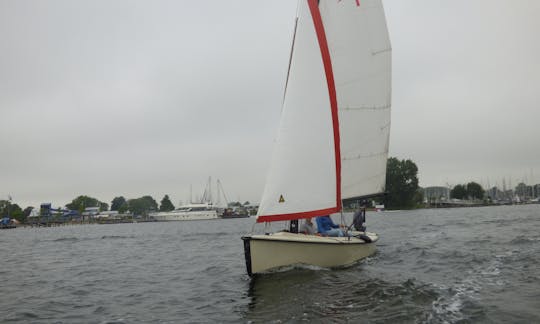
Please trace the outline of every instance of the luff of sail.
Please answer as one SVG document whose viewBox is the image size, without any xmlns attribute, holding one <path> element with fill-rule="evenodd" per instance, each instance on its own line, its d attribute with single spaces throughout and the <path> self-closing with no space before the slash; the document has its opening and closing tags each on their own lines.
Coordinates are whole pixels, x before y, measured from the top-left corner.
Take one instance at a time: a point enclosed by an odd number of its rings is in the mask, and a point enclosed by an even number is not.
<svg viewBox="0 0 540 324">
<path fill-rule="evenodd" d="M 300 0 L 295 35 L 279 133 L 276 140 L 269 173 L 259 211 L 258 222 L 295 219 L 322 215 L 340 211 L 342 199 L 382 192 L 384 188 L 390 121 L 390 47 L 381 0 L 364 0 L 359 7 L 355 1 L 333 1 Z"/>
</svg>

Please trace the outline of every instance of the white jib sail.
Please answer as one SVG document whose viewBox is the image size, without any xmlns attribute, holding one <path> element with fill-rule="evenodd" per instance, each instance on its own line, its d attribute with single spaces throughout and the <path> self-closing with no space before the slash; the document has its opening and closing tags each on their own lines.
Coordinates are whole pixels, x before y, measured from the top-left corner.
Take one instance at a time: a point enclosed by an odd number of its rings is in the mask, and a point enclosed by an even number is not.
<svg viewBox="0 0 540 324">
<path fill-rule="evenodd" d="M 332 120 L 328 86 L 320 48 L 308 3 L 304 0 L 299 3 L 297 26 L 290 67 L 279 132 L 274 147 L 271 164 L 258 214 L 263 216 L 303 213 L 336 207 L 336 167 Z"/>
<path fill-rule="evenodd" d="M 351 198 L 384 192 L 390 127 L 391 95 L 391 49 L 384 12 L 381 0 L 321 0 L 319 6 L 328 42 L 336 87 L 340 129 L 341 175 L 342 199 Z"/>
</svg>

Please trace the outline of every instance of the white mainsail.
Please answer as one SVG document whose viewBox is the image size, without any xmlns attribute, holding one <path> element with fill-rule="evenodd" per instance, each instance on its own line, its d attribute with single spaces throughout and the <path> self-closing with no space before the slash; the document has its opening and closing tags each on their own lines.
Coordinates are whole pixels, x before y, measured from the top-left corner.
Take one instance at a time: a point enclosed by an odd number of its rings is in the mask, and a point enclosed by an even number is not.
<svg viewBox="0 0 540 324">
<path fill-rule="evenodd" d="M 279 132 L 264 193 L 260 204 L 258 222 L 295 219 L 321 215 L 339 211 L 343 199 L 375 194 L 384 191 L 385 176 L 390 124 L 391 51 L 381 0 L 336 0 L 299 0 L 297 24 Z"/>
<path fill-rule="evenodd" d="M 333 67 L 339 114 L 341 165 L 342 171 L 341 198 L 346 199 L 380 193 L 384 191 L 390 127 L 391 85 L 391 47 L 381 0 L 349 0 L 331 1 L 320 1 L 319 7 L 324 25 Z"/>
</svg>

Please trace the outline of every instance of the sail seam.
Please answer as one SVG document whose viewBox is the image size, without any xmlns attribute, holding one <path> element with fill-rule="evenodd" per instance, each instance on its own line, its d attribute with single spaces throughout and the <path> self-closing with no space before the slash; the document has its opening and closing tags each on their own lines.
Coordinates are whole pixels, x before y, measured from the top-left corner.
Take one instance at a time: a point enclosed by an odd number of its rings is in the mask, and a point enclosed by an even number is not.
<svg viewBox="0 0 540 324">
<path fill-rule="evenodd" d="M 381 50 L 376 51 L 372 51 L 372 56 L 374 56 L 387 52 L 391 52 L 392 50 L 391 46 L 390 48 L 386 48 Z"/>
<path fill-rule="evenodd" d="M 339 109 L 342 110 L 348 111 L 361 110 L 383 110 L 390 109 L 391 107 L 391 105 L 386 105 L 382 106 L 368 106 L 350 107 L 346 107 Z"/>
<path fill-rule="evenodd" d="M 355 160 L 359 159 L 366 158 L 374 157 L 386 154 L 388 153 L 387 149 L 386 151 L 375 153 L 365 154 L 361 154 L 356 156 L 348 157 L 343 157 L 343 159 L 344 161 L 349 160 Z"/>
</svg>

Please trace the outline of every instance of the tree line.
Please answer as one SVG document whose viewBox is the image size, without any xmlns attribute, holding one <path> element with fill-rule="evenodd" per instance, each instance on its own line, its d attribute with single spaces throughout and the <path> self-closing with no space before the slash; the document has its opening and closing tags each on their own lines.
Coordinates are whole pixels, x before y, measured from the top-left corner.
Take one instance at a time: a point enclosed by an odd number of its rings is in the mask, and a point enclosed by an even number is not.
<svg viewBox="0 0 540 324">
<path fill-rule="evenodd" d="M 475 182 L 470 182 L 466 184 L 459 184 L 455 186 L 450 192 L 450 197 L 457 199 L 483 199 L 485 192 L 481 185 Z"/>
<path fill-rule="evenodd" d="M 415 163 L 411 160 L 401 160 L 392 157 L 388 159 L 387 167 L 386 188 L 386 197 L 384 202 L 387 207 L 393 209 L 406 209 L 418 207 L 421 203 L 423 198 L 419 190 L 417 173 L 418 169 Z M 67 208 L 82 213 L 87 207 L 99 207 L 100 212 L 109 210 L 113 211 L 117 211 L 121 214 L 128 212 L 138 215 L 148 215 L 148 213 L 156 211 L 173 211 L 175 208 L 168 195 L 165 195 L 158 204 L 154 198 L 148 195 L 133 199 L 127 199 L 122 196 L 114 197 L 110 205 L 95 198 L 85 195 L 80 195 L 64 206 Z M 24 222 L 34 208 L 29 206 L 23 210 L 21 207 L 6 200 L 0 200 L 0 216 L 4 217 L 8 216 Z M 228 205 L 233 207 L 237 206 L 250 205 L 247 201 L 243 203 L 237 202 L 233 202 Z"/>
<path fill-rule="evenodd" d="M 69 210 L 76 211 L 81 214 L 89 207 L 99 207 L 99 212 L 108 211 L 110 206 L 110 211 L 116 211 L 121 214 L 130 213 L 137 215 L 147 216 L 150 212 L 154 212 L 158 211 L 163 212 L 171 211 L 175 209 L 174 205 L 171 201 L 169 195 L 165 195 L 158 204 L 152 196 L 146 195 L 139 198 L 127 199 L 122 196 L 117 196 L 112 200 L 110 205 L 97 199 L 86 195 L 80 195 L 64 206 Z M 16 219 L 21 222 L 25 222 L 35 208 L 30 206 L 23 209 L 17 204 L 7 200 L 0 200 L 0 218 L 4 217 L 8 217 Z M 228 203 L 230 207 L 237 207 L 246 206 L 250 204 L 248 200 L 245 203 L 235 202 Z"/>
<path fill-rule="evenodd" d="M 159 205 L 151 196 L 147 195 L 142 197 L 133 199 L 127 199 L 122 196 L 115 197 L 112 201 L 110 207 L 110 211 L 117 211 L 122 214 L 128 211 L 136 215 L 146 215 L 150 212 L 157 211 L 171 211 L 175 209 L 168 195 L 164 196 Z M 0 200 L 0 218 L 7 217 L 13 218 L 21 222 L 25 222 L 35 207 L 29 206 L 23 210 L 19 205 L 8 200 Z M 81 215 L 87 207 L 99 207 L 99 211 L 105 211 L 109 210 L 109 204 L 102 202 L 95 198 L 84 195 L 80 195 L 64 206 L 69 210 L 78 211 Z"/>
<path fill-rule="evenodd" d="M 392 157 L 388 159 L 387 166 L 386 191 L 387 195 L 385 201 L 386 207 L 390 209 L 407 209 L 423 207 L 423 193 L 419 186 L 418 175 L 418 169 L 415 163 L 410 160 L 401 160 Z M 483 199 L 485 196 L 485 191 L 480 184 L 474 182 L 470 182 L 466 184 L 459 184 L 453 187 L 450 191 L 450 198 L 461 199 Z"/>
<path fill-rule="evenodd" d="M 130 212 L 136 215 L 146 215 L 150 212 L 159 211 L 173 211 L 175 208 L 168 195 L 165 195 L 160 202 L 159 207 L 157 202 L 149 195 L 145 195 L 145 196 L 133 199 L 127 199 L 122 196 L 115 197 L 112 201 L 110 207 L 110 211 L 117 211 L 122 214 L 123 213 Z M 82 213 L 86 207 L 99 207 L 101 212 L 109 210 L 109 206 L 107 203 L 101 202 L 94 198 L 87 196 L 79 196 L 70 203 L 65 206 L 71 210 L 76 210 Z"/>
<path fill-rule="evenodd" d="M 387 161 L 385 191 L 385 196 L 383 202 L 388 209 L 409 209 L 422 207 L 423 201 L 423 194 L 419 187 L 418 168 L 416 164 L 410 159 L 405 159 L 401 160 L 391 156 Z M 110 204 L 110 210 L 122 213 L 130 212 L 136 215 L 146 215 L 150 212 L 157 211 L 171 211 L 175 209 L 168 195 L 164 195 L 159 205 L 149 194 L 142 197 L 133 199 L 127 199 L 122 196 L 115 197 Z M 481 186 L 474 182 L 470 182 L 469 184 L 457 185 L 451 190 L 451 197 L 459 199 L 482 199 L 485 193 Z M 88 207 L 99 207 L 100 211 L 104 211 L 109 209 L 109 204 L 102 202 L 95 198 L 83 195 L 72 200 L 66 207 L 71 210 L 75 210 L 81 213 Z M 5 200 L 0 200 L 0 216 L 8 216 L 23 221 L 29 216 L 34 207 L 28 207 L 23 210 L 17 205 Z M 240 202 L 228 204 L 232 206 L 243 206 Z M 250 203 L 245 201 L 244 206 Z"/>
</svg>

